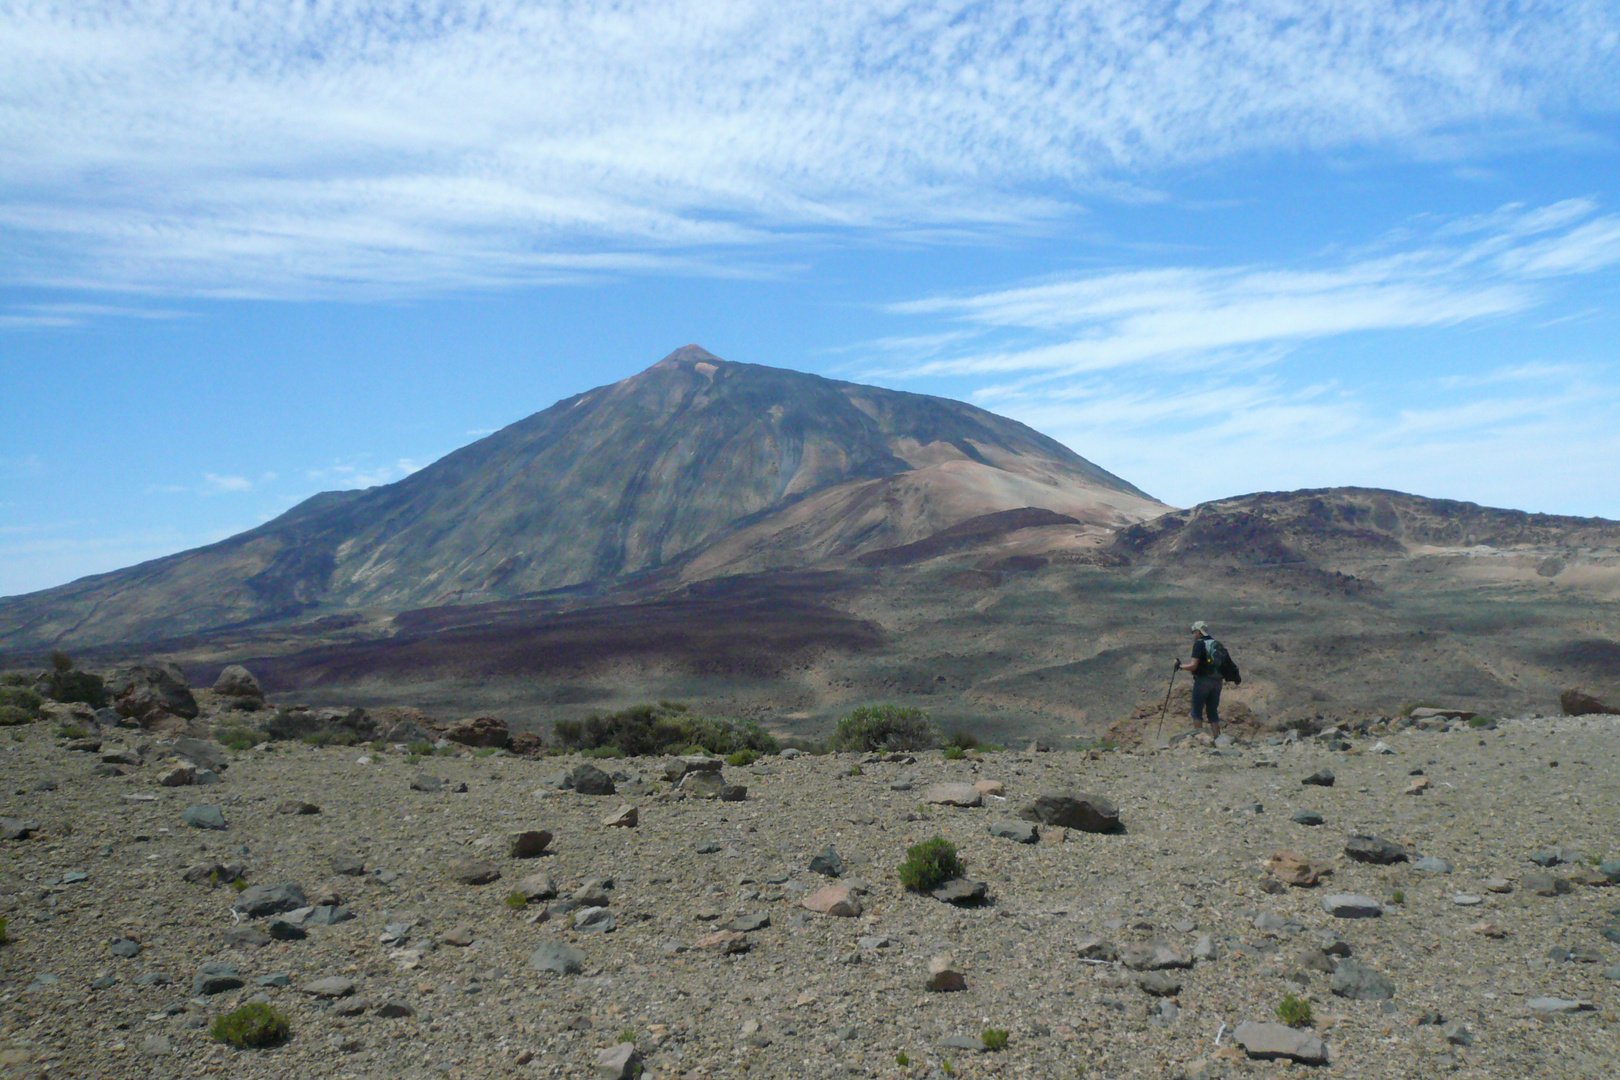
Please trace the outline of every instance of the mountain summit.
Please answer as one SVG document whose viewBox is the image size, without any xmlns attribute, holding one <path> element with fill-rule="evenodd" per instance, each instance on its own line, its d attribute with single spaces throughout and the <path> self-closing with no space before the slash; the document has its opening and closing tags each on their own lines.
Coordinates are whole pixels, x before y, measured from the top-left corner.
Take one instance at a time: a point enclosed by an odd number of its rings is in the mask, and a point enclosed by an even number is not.
<svg viewBox="0 0 1620 1080">
<path fill-rule="evenodd" d="M 1084 524 L 1115 527 L 1157 515 L 1167 508 L 1133 486 L 1024 425 L 964 403 L 721 359 L 690 344 L 629 379 L 571 397 L 448 455 L 393 485 L 319 494 L 264 525 L 216 544 L 0 603 L 0 646 L 19 648 L 166 638 L 220 626 L 318 611 L 364 608 L 390 610 L 496 600 L 653 572 L 687 580 L 765 569 L 822 565 L 917 541 L 978 516 L 1026 507 L 1046 509 Z"/>
</svg>

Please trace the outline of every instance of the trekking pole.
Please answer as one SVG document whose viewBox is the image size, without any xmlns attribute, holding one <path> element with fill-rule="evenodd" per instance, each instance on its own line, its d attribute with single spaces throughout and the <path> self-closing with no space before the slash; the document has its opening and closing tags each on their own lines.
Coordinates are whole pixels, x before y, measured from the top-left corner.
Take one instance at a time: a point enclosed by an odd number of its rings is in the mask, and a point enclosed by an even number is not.
<svg viewBox="0 0 1620 1080">
<path fill-rule="evenodd" d="M 1161 710 L 1161 716 L 1156 733 L 1155 740 L 1156 746 L 1162 733 L 1162 726 L 1166 716 L 1169 701 L 1173 690 L 1173 686 L 1176 676 L 1180 669 L 1180 662 L 1178 658 L 1173 668 L 1164 704 Z"/>
</svg>

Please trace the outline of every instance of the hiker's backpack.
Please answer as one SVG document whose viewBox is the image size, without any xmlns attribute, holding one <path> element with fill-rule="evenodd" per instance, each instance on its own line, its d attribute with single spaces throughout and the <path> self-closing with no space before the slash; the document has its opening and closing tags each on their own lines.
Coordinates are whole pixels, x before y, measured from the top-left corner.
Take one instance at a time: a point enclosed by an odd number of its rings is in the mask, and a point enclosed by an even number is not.
<svg viewBox="0 0 1620 1080">
<path fill-rule="evenodd" d="M 1207 657 L 1224 682 L 1240 684 L 1242 680 L 1240 671 L 1225 646 L 1216 639 L 1208 638 L 1205 643 Z"/>
</svg>

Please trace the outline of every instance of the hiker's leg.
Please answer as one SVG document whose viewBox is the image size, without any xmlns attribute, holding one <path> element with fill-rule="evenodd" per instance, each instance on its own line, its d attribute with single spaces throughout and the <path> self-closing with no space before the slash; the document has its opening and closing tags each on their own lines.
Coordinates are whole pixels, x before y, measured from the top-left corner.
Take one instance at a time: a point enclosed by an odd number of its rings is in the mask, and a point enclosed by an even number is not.
<svg viewBox="0 0 1620 1080">
<path fill-rule="evenodd" d="M 1203 724 L 1203 702 L 1200 696 L 1197 681 L 1195 679 L 1190 696 L 1191 703 L 1190 708 L 1191 721 L 1194 730 L 1202 730 Z"/>
<path fill-rule="evenodd" d="M 1206 710 L 1210 725 L 1212 735 L 1218 739 L 1220 732 L 1219 704 L 1222 686 L 1221 682 L 1217 680 L 1212 682 L 1206 701 Z"/>
</svg>

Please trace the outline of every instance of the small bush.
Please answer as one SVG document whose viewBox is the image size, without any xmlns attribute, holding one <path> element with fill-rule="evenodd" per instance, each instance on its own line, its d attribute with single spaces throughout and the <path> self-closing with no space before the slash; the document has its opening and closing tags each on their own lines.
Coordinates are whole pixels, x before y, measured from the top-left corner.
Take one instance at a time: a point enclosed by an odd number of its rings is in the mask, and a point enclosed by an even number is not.
<svg viewBox="0 0 1620 1080">
<path fill-rule="evenodd" d="M 0 686 L 7 687 L 30 687 L 34 681 L 34 677 L 26 673 L 17 671 L 0 672 Z"/>
<path fill-rule="evenodd" d="M 628 1043 L 634 1044 L 635 1040 L 635 1033 L 630 1029 L 626 1028 L 621 1031 L 618 1036 L 617 1042 L 621 1044 Z"/>
<path fill-rule="evenodd" d="M 235 726 L 216 729 L 214 736 L 215 740 L 228 749 L 239 752 L 248 750 L 266 740 L 263 736 L 248 728 Z"/>
<path fill-rule="evenodd" d="M 4 917 L 0 917 L 0 945 L 6 944 L 10 940 L 7 935 L 7 921 Z"/>
<path fill-rule="evenodd" d="M 54 673 L 59 674 L 72 670 L 74 666 L 74 662 L 68 654 L 61 650 L 54 650 L 51 655 L 50 660 Z"/>
<path fill-rule="evenodd" d="M 1283 1000 L 1276 1010 L 1277 1017 L 1290 1027 L 1301 1028 L 1310 1026 L 1313 1021 L 1312 1010 L 1310 1004 L 1290 993 Z"/>
<path fill-rule="evenodd" d="M 957 746 L 947 746 L 942 750 L 942 755 L 945 760 L 961 760 L 967 758 L 967 751 Z"/>
<path fill-rule="evenodd" d="M 990 1028 L 985 1030 L 981 1034 L 981 1040 L 985 1050 L 992 1052 L 998 1052 L 1006 1048 L 1009 1036 L 1007 1030 Z"/>
<path fill-rule="evenodd" d="M 832 748 L 864 752 L 883 751 L 909 751 L 935 748 L 941 743 L 939 732 L 922 709 L 884 704 L 858 708 L 839 722 L 831 742 Z"/>
<path fill-rule="evenodd" d="M 249 887 L 245 876 L 239 876 L 232 880 L 231 885 L 232 889 L 239 893 L 243 892 Z"/>
<path fill-rule="evenodd" d="M 618 747 L 609 745 L 591 748 L 584 751 L 583 756 L 594 759 L 620 759 L 625 757 L 625 752 Z"/>
<path fill-rule="evenodd" d="M 916 892 L 929 892 L 947 881 L 961 876 L 966 870 L 954 846 L 942 837 L 936 837 L 908 849 L 905 859 L 898 868 L 898 878 L 906 889 Z"/>
<path fill-rule="evenodd" d="M 848 773 L 849 776 L 854 777 L 863 775 L 863 769 L 859 762 L 851 764 Z"/>
<path fill-rule="evenodd" d="M 956 1072 L 951 1062 L 947 1059 L 942 1059 L 940 1064 L 941 1070 L 946 1076 L 955 1076 Z"/>
<path fill-rule="evenodd" d="M 53 733 L 56 738 L 65 739 L 81 739 L 87 737 L 87 730 L 74 725 L 62 724 L 56 727 Z"/>
<path fill-rule="evenodd" d="M 96 709 L 108 704 L 102 678 L 91 673 L 75 670 L 58 670 L 51 675 L 48 695 L 61 703 L 84 703 Z"/>
<path fill-rule="evenodd" d="M 44 698 L 27 686 L 5 686 L 0 688 L 0 707 L 11 707 L 26 713 L 29 720 L 37 718 L 39 709 L 44 704 Z"/>
<path fill-rule="evenodd" d="M 910 1057 L 903 1051 L 896 1054 L 896 1064 L 902 1068 L 910 1065 Z"/>
<path fill-rule="evenodd" d="M 1489 728 L 1494 726 L 1495 722 L 1492 718 L 1480 715 L 1476 715 L 1467 721 L 1469 727 L 1475 729 Z"/>
<path fill-rule="evenodd" d="M 525 909 L 528 903 L 527 897 L 521 892 L 517 891 L 513 891 L 506 896 L 504 900 L 505 905 L 510 909 L 514 911 L 519 911 Z"/>
<path fill-rule="evenodd" d="M 760 757 L 756 751 L 744 749 L 734 752 L 726 757 L 726 763 L 734 767 L 744 767 L 752 764 Z"/>
<path fill-rule="evenodd" d="M 970 732 L 961 729 L 957 729 L 951 733 L 947 742 L 949 746 L 959 747 L 964 750 L 973 750 L 979 746 L 979 741 L 975 735 Z"/>
<path fill-rule="evenodd" d="M 434 747 L 432 743 L 426 742 L 415 742 L 408 744 L 407 749 L 410 755 L 414 758 L 419 758 L 433 755 L 434 751 Z"/>
<path fill-rule="evenodd" d="M 16 726 L 30 723 L 38 717 L 32 712 L 13 705 L 5 704 L 0 704 L 0 726 Z"/>
<path fill-rule="evenodd" d="M 1391 903 L 1397 905 L 1404 905 L 1406 898 L 1404 891 L 1400 889 L 1395 889 L 1391 897 Z"/>
<path fill-rule="evenodd" d="M 685 748 L 684 752 L 726 755 L 745 750 L 761 753 L 776 753 L 778 742 L 756 722 L 700 717 L 679 703 L 662 702 L 658 705 L 642 705 L 608 715 L 593 714 L 584 720 L 557 721 L 554 725 L 555 740 L 562 748 L 586 752 L 606 747 L 616 748 L 622 756 L 644 756 L 670 752 L 672 748 Z"/>
<path fill-rule="evenodd" d="M 301 737 L 301 741 L 314 747 L 341 746 L 353 746 L 365 741 L 361 735 L 351 731 L 324 731 L 311 733 Z"/>
<path fill-rule="evenodd" d="M 210 1029 L 210 1036 L 216 1041 L 241 1049 L 271 1046 L 284 1042 L 290 1035 L 290 1026 L 287 1018 L 269 1005 L 255 1002 L 240 1007 L 217 1018 Z"/>
</svg>

